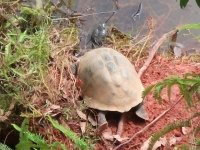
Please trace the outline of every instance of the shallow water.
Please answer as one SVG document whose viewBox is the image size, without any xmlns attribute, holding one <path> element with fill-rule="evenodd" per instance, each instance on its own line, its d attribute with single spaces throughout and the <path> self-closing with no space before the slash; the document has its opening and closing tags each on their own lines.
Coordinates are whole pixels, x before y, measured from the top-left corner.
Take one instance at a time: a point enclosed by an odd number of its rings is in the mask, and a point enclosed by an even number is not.
<svg viewBox="0 0 200 150">
<path fill-rule="evenodd" d="M 148 30 L 147 22 L 152 19 L 155 24 L 154 30 L 155 30 L 153 37 L 155 41 L 161 37 L 165 33 L 180 25 L 194 23 L 200 23 L 200 9 L 194 0 L 189 1 L 188 5 L 183 9 L 180 8 L 179 1 L 144 0 L 117 0 L 117 5 L 115 4 L 116 0 L 63 0 L 63 5 L 60 7 L 64 13 L 70 10 L 66 8 L 69 8 L 83 15 L 83 17 L 80 18 L 85 21 L 80 26 L 80 37 L 81 41 L 80 48 L 83 49 L 89 48 L 86 45 L 90 39 L 92 31 L 99 25 L 97 24 L 103 23 L 112 15 L 112 11 L 116 11 L 115 15 L 107 22 L 107 26 L 114 26 L 118 28 L 122 32 L 133 36 L 139 34 L 142 36 L 147 34 Z M 196 30 L 189 31 L 184 31 L 178 33 L 177 43 L 182 47 L 183 51 L 191 51 L 200 52 L 200 42 L 194 39 L 198 36 L 200 40 L 200 31 Z M 141 2 L 142 2 L 142 8 L 138 16 L 135 17 L 135 21 L 130 17 L 136 13 Z M 54 4 L 62 1 L 56 0 L 51 0 Z"/>
<path fill-rule="evenodd" d="M 197 6 L 195 1 L 189 1 L 188 5 L 183 9 L 180 8 L 179 2 L 173 1 L 146 0 L 142 0 L 142 9 L 140 17 L 136 17 L 135 22 L 131 17 L 132 14 L 136 12 L 141 1 L 139 0 L 118 0 L 119 9 L 116 8 L 115 1 L 113 0 L 76 0 L 75 4 L 73 9 L 84 14 L 100 13 L 101 12 L 116 11 L 116 14 L 107 22 L 108 26 L 115 26 L 121 31 L 127 34 L 132 34 L 134 35 L 140 33 L 141 31 L 144 35 L 147 30 L 146 23 L 148 19 L 153 18 L 156 24 L 155 29 L 155 36 L 154 34 L 155 40 L 159 38 L 166 32 L 170 31 L 175 27 L 179 25 L 191 23 L 200 23 L 200 8 Z M 106 21 L 112 13 L 108 13 L 106 14 L 97 14 L 88 16 L 81 18 L 85 20 L 83 25 L 81 26 L 83 43 L 87 43 L 89 37 L 94 28 L 100 23 L 102 23 Z M 198 41 L 191 37 L 200 35 L 200 32 L 196 30 L 193 31 L 191 31 L 192 35 L 187 35 L 191 32 L 184 32 L 180 33 L 178 37 L 177 42 L 183 45 L 185 49 L 189 50 L 190 49 L 199 49 L 200 45 Z"/>
</svg>

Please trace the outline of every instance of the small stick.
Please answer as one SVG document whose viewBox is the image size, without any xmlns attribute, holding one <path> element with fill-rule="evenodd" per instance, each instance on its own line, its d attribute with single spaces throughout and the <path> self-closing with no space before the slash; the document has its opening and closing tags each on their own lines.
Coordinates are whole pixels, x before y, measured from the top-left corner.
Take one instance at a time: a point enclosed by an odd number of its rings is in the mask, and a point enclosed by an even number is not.
<svg viewBox="0 0 200 150">
<path fill-rule="evenodd" d="M 79 18 L 90 16 L 102 14 L 110 13 L 114 13 L 115 15 L 116 11 L 108 11 L 106 12 L 99 12 L 97 13 L 85 14 L 77 16 L 66 18 L 60 18 L 52 19 L 53 21 L 64 20 L 74 19 Z"/>
<path fill-rule="evenodd" d="M 148 67 L 150 64 L 156 53 L 158 49 L 161 45 L 167 38 L 172 36 L 173 35 L 177 33 L 178 29 L 175 29 L 169 32 L 164 34 L 153 47 L 151 51 L 150 52 L 149 56 L 142 68 L 140 69 L 138 73 L 139 77 L 143 76 L 142 75 Z"/>
<path fill-rule="evenodd" d="M 115 10 L 110 17 L 105 21 L 105 24 L 111 19 L 116 12 Z"/>
<path fill-rule="evenodd" d="M 174 103 L 171 107 L 166 110 L 152 121 L 152 122 L 147 125 L 142 129 L 133 135 L 130 139 L 123 143 L 122 143 L 113 149 L 114 150 L 118 150 L 118 149 L 126 144 L 128 144 L 130 142 L 137 136 L 145 131 L 151 126 L 155 123 L 166 114 L 172 109 L 180 102 L 183 97 L 184 96 L 180 96 L 176 103 Z"/>
</svg>

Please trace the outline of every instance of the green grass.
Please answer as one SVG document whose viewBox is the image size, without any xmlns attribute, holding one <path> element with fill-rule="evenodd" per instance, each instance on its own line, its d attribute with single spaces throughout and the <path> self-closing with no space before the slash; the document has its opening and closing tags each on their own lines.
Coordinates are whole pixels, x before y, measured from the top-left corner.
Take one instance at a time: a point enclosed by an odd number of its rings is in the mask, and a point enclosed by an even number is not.
<svg viewBox="0 0 200 150">
<path fill-rule="evenodd" d="M 0 88 L 1 93 L 0 94 L 0 101 L 6 104 L 0 107 L 6 108 L 9 107 L 5 105 L 12 100 L 16 100 L 21 101 L 25 99 L 25 95 L 31 92 L 33 86 L 40 84 L 41 80 L 44 75 L 47 68 L 50 53 L 50 49 L 47 34 L 47 30 L 42 29 L 29 36 L 26 32 L 19 33 L 11 32 L 7 33 L 6 38 L 7 40 L 5 46 L 2 50 L 3 52 L 1 53 L 0 76 L 1 83 Z"/>
</svg>

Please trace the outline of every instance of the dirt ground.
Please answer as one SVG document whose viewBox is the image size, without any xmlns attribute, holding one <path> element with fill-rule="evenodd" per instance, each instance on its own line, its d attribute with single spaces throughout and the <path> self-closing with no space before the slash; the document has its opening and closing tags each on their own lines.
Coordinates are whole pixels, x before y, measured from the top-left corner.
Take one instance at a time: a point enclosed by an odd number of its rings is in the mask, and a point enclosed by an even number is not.
<svg viewBox="0 0 200 150">
<path fill-rule="evenodd" d="M 179 59 L 173 59 L 165 58 L 159 55 L 155 56 L 155 57 L 146 71 L 142 76 L 142 81 L 145 87 L 151 84 L 155 83 L 173 75 L 177 75 L 180 76 L 186 73 L 193 73 L 200 74 L 200 63 L 185 62 Z M 133 115 L 129 115 L 129 116 L 125 122 L 124 126 L 124 130 L 123 137 L 130 137 L 142 129 L 154 119 L 176 102 L 180 96 L 178 87 L 174 87 L 172 91 L 172 96 L 170 102 L 167 96 L 167 92 L 164 91 L 162 94 L 163 99 L 163 103 L 159 104 L 153 97 L 152 95 L 148 95 L 146 99 L 145 98 L 145 103 L 146 109 L 149 114 L 150 120 L 145 122 L 140 120 L 136 117 L 135 120 Z M 188 108 L 182 99 L 176 106 L 160 119 L 144 132 L 135 137 L 132 141 L 118 149 L 122 150 L 126 150 L 139 149 L 142 145 L 152 134 L 161 129 L 169 123 L 186 119 L 191 116 L 192 112 L 194 112 L 196 108 L 190 109 Z M 191 137 L 183 134 L 182 129 L 177 129 L 172 132 L 166 135 L 167 139 L 169 143 L 170 138 L 175 139 L 179 142 L 175 142 L 176 144 L 187 143 L 192 143 Z M 108 149 L 111 145 L 112 148 L 114 144 L 110 143 L 104 141 L 96 144 L 96 150 Z M 117 122 L 114 117 L 110 116 L 108 119 L 110 123 L 110 127 L 111 127 L 113 131 L 116 131 Z M 164 146 L 158 148 L 160 149 L 172 149 L 173 145 L 169 146 Z M 200 125 L 200 119 L 195 120 L 195 125 Z M 142 65 L 136 65 L 137 71 Z"/>
</svg>

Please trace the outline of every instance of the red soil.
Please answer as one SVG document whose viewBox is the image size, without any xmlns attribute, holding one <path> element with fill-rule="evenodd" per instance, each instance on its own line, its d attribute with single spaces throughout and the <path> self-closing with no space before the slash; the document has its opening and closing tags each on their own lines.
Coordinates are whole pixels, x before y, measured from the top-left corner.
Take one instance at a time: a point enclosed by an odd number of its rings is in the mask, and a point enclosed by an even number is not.
<svg viewBox="0 0 200 150">
<path fill-rule="evenodd" d="M 200 74 L 200 64 L 195 63 L 181 62 L 181 60 L 176 60 L 172 59 L 164 58 L 158 55 L 154 59 L 142 77 L 142 81 L 145 86 L 155 83 L 171 76 L 176 75 L 180 76 L 186 73 L 193 73 Z M 158 102 L 154 99 L 152 95 L 149 95 L 145 100 L 145 104 L 147 112 L 149 113 L 150 121 L 144 122 L 142 123 L 132 119 L 127 119 L 124 125 L 124 131 L 123 136 L 130 137 L 142 129 L 154 119 L 176 102 L 180 96 L 178 87 L 173 87 L 171 99 L 169 102 L 167 95 L 167 92 L 164 91 L 162 94 L 163 100 L 163 104 L 158 104 Z M 161 118 L 146 131 L 142 133 L 136 137 L 129 143 L 121 147 L 120 150 L 136 149 L 140 149 L 141 146 L 152 134 L 166 126 L 167 124 L 172 122 L 186 119 L 191 116 L 192 113 L 190 108 L 189 110 L 184 101 L 182 100 L 171 110 L 165 115 Z M 167 134 L 167 137 L 171 137 L 173 136 L 182 138 L 179 143 L 184 143 L 189 142 L 189 138 L 182 134 L 181 128 Z M 96 150 L 107 149 L 108 147 L 108 143 L 102 142 L 96 145 Z M 112 129 L 116 131 L 117 122 L 115 120 L 114 123 L 110 125 Z M 200 126 L 200 119 L 195 121 Z M 140 68 L 137 65 L 136 68 Z M 113 122 L 112 118 L 110 121 Z M 166 149 L 165 147 L 161 149 Z"/>
</svg>

